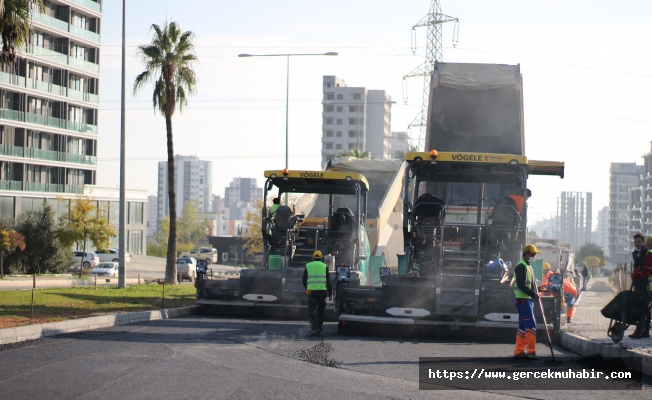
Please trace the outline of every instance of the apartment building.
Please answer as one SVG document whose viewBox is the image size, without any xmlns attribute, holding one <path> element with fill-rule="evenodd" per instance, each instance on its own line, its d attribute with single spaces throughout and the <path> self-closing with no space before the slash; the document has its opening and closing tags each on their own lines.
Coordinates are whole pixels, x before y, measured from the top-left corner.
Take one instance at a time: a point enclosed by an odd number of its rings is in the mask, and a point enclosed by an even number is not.
<svg viewBox="0 0 652 400">
<path fill-rule="evenodd" d="M 197 201 L 200 207 L 200 211 L 207 213 L 212 213 L 212 161 L 204 161 L 195 156 L 189 156 L 175 155 L 174 160 L 175 181 L 176 189 L 176 200 L 177 216 L 181 216 L 182 211 L 185 203 L 190 200 Z M 158 220 L 157 225 L 165 217 L 170 215 L 168 189 L 168 161 L 160 161 L 158 167 Z"/>
<path fill-rule="evenodd" d="M 348 87 L 343 79 L 333 76 L 323 76 L 322 149 L 322 165 L 326 165 L 327 161 L 341 151 L 348 152 L 351 148 L 356 148 L 361 151 L 369 151 L 373 157 L 381 159 L 385 157 L 385 138 L 390 136 L 391 128 L 391 96 L 383 90 L 369 90 L 363 87 Z"/>
<path fill-rule="evenodd" d="M 611 163 L 610 173 L 609 200 L 609 217 L 607 255 L 607 259 L 612 263 L 617 265 L 622 264 L 631 260 L 631 256 L 632 240 L 630 236 L 630 218 L 629 209 L 631 205 L 631 189 L 639 186 L 639 179 L 644 171 L 644 166 L 633 163 Z"/>
<path fill-rule="evenodd" d="M 40 207 L 44 201 L 51 203 L 58 216 L 68 207 L 71 199 L 82 194 L 91 196 L 113 216 L 118 215 L 118 203 L 111 188 L 99 188 L 95 186 L 97 179 L 97 157 L 100 57 L 101 2 L 89 0 L 46 0 L 43 12 L 34 10 L 27 45 L 17 51 L 15 63 L 0 68 L 0 217 L 13 218 L 24 212 Z M 133 190 L 130 200 L 133 205 L 133 218 L 127 216 L 127 251 L 138 255 L 144 248 L 145 239 L 142 215 L 147 206 L 146 194 Z M 118 246 L 116 237 L 112 245 Z M 112 221 L 117 225 L 116 216 Z"/>
<path fill-rule="evenodd" d="M 642 156 L 644 160 L 641 175 L 637 186 L 630 188 L 629 217 L 629 224 L 628 228 L 630 237 L 636 233 L 640 232 L 646 235 L 652 234 L 652 151 Z"/>
<path fill-rule="evenodd" d="M 407 150 L 408 140 L 408 136 L 407 132 L 391 132 L 390 135 L 384 138 L 384 154 L 383 158 L 388 159 L 400 159 L 405 158 L 405 154 Z"/>
</svg>

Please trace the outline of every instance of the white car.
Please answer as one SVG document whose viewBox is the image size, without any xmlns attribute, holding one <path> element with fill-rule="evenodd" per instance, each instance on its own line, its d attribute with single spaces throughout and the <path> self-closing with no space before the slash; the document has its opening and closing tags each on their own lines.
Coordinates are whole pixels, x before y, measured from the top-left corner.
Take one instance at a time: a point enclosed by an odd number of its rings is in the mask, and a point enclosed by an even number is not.
<svg viewBox="0 0 652 400">
<path fill-rule="evenodd" d="M 82 260 L 82 256 L 83 254 L 83 265 L 82 265 L 84 269 L 88 269 L 96 267 L 100 262 L 99 257 L 93 252 L 86 252 L 78 251 L 74 251 L 75 267 L 80 267 Z"/>
<path fill-rule="evenodd" d="M 182 280 L 187 279 L 191 282 L 195 281 L 196 273 L 197 260 L 192 257 L 183 257 L 177 259 L 177 273 L 180 277 L 179 281 L 184 281 Z"/>
<path fill-rule="evenodd" d="M 95 250 L 95 252 L 99 258 L 100 262 L 119 262 L 119 250 L 112 248 L 110 249 Z M 130 263 L 130 254 L 127 252 L 125 252 L 125 259 L 126 263 Z"/>
<path fill-rule="evenodd" d="M 119 271 L 119 263 L 115 262 L 105 262 L 99 264 L 91 270 L 90 275 L 93 276 L 101 276 L 114 277 L 118 277 Z"/>
</svg>

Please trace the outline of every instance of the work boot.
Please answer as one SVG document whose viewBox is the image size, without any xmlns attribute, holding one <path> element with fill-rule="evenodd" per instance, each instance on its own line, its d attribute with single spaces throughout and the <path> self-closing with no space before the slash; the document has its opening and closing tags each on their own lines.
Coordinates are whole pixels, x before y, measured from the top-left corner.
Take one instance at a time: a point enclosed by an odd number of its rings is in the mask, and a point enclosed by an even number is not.
<svg viewBox="0 0 652 400">
<path fill-rule="evenodd" d="M 647 331 L 641 334 L 641 338 L 650 338 L 650 333 L 651 332 Z"/>
<path fill-rule="evenodd" d="M 635 339 L 639 339 L 643 338 L 643 336 L 640 332 L 636 331 L 635 332 L 627 336 L 630 338 Z"/>
<path fill-rule="evenodd" d="M 567 317 L 567 323 L 571 323 L 571 318 L 569 317 Z"/>
<path fill-rule="evenodd" d="M 519 354 L 514 354 L 514 359 L 529 359 L 528 354 L 524 352 Z"/>
<path fill-rule="evenodd" d="M 533 352 L 531 353 L 527 353 L 527 358 L 530 360 L 537 360 L 539 359 L 536 353 L 537 352 Z"/>
</svg>

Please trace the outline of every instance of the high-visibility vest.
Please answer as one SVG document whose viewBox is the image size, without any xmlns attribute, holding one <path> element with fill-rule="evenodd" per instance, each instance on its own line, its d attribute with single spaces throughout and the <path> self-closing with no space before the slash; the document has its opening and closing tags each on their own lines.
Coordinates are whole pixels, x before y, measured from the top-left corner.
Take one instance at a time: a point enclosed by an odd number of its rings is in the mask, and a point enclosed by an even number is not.
<svg viewBox="0 0 652 400">
<path fill-rule="evenodd" d="M 307 290 L 327 290 L 327 265 L 320 261 L 312 261 L 306 265 L 307 273 Z"/>
<path fill-rule="evenodd" d="M 523 259 L 516 265 L 524 265 L 526 270 L 526 279 L 525 283 L 528 287 L 532 288 L 533 278 L 533 271 L 531 266 L 527 264 Z M 519 289 L 516 283 L 514 287 L 515 296 L 516 298 L 527 299 L 531 299 L 532 297 L 526 294 L 526 293 Z M 513 277 L 516 282 L 516 275 L 515 270 Z"/>
</svg>

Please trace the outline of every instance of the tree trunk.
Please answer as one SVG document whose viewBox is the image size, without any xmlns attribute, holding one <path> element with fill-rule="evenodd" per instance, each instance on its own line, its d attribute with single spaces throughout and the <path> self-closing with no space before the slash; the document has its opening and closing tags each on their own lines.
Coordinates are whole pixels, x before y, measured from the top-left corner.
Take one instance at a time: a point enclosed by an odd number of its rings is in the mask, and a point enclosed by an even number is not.
<svg viewBox="0 0 652 400">
<path fill-rule="evenodd" d="M 176 194 L 173 139 L 171 113 L 167 111 L 166 116 L 167 143 L 168 157 L 168 187 L 170 222 L 166 265 L 165 276 L 165 284 L 176 284 L 177 268 L 176 264 L 177 248 L 177 225 Z"/>
<path fill-rule="evenodd" d="M 2 250 L 0 250 L 0 278 L 4 278 L 4 251 Z"/>
<path fill-rule="evenodd" d="M 79 276 L 80 280 L 82 277 L 82 273 L 84 261 L 86 246 L 86 241 L 84 241 L 83 250 L 80 265 Z"/>
</svg>

